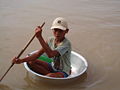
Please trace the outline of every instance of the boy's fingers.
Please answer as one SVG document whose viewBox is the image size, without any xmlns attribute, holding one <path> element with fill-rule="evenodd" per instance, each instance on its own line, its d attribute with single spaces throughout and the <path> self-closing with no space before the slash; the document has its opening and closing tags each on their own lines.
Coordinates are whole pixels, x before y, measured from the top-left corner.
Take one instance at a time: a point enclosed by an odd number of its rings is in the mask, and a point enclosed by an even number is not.
<svg viewBox="0 0 120 90">
<path fill-rule="evenodd" d="M 39 25 L 38 28 L 41 28 Z"/>
<path fill-rule="evenodd" d="M 39 28 L 41 30 L 43 29 L 39 26 L 36 28 Z"/>
<path fill-rule="evenodd" d="M 15 56 L 12 61 L 12 63 L 17 63 L 18 61 L 18 60 Z"/>
<path fill-rule="evenodd" d="M 16 58 L 16 64 L 20 64 L 21 63 L 20 60 Z"/>
</svg>

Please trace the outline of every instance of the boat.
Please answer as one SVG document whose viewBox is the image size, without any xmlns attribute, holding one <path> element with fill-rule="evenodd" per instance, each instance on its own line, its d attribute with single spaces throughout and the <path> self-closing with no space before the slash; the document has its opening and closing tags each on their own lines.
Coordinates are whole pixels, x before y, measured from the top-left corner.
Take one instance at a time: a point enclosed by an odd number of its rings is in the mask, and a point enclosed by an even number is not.
<svg viewBox="0 0 120 90">
<path fill-rule="evenodd" d="M 64 80 L 68 80 L 79 77 L 80 76 L 84 73 L 85 73 L 88 67 L 88 64 L 86 59 L 81 55 L 74 51 L 71 51 L 71 58 L 70 58 L 72 70 L 71 68 L 71 75 L 67 76 L 69 77 L 61 78 L 50 77 L 43 75 L 39 74 L 30 69 L 30 68 L 27 63 L 28 62 L 24 62 L 24 66 L 27 70 L 29 72 L 38 77 L 37 80 L 39 78 L 40 79 L 46 81 L 44 80 L 49 81 L 53 80 L 57 81 L 55 80 L 61 81 L 62 79 L 64 83 Z M 30 55 L 36 52 L 35 50 L 34 52 L 30 53 Z"/>
</svg>

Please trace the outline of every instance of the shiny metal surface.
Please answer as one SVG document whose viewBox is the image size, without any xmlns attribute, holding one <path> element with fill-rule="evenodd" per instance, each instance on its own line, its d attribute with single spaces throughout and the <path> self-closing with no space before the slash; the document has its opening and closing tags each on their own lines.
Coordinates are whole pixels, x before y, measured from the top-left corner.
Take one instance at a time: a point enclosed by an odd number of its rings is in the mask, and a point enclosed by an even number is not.
<svg viewBox="0 0 120 90">
<path fill-rule="evenodd" d="M 79 54 L 73 51 L 71 53 L 71 62 L 72 70 L 71 75 L 66 78 L 55 78 L 42 75 L 35 72 L 31 70 L 28 66 L 26 62 L 24 64 L 25 68 L 30 72 L 35 75 L 43 79 L 52 80 L 63 80 L 75 78 L 81 75 L 87 70 L 88 64 L 85 58 Z M 35 51 L 29 54 L 34 54 L 32 53 L 37 52 Z"/>
</svg>

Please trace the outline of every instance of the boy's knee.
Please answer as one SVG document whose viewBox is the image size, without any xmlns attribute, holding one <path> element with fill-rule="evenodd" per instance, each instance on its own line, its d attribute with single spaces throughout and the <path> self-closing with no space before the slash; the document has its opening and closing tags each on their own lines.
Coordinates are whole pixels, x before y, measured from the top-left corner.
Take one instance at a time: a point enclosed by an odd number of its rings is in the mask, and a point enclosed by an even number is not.
<svg viewBox="0 0 120 90">
<path fill-rule="evenodd" d="M 29 61 L 28 64 L 30 65 L 34 65 L 36 63 L 33 61 Z"/>
</svg>

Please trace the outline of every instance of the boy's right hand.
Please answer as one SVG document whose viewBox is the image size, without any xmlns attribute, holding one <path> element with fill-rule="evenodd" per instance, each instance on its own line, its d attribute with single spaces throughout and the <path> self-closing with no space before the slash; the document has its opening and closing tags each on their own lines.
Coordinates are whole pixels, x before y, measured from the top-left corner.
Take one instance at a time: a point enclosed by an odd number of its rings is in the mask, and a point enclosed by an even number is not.
<svg viewBox="0 0 120 90">
<path fill-rule="evenodd" d="M 12 63 L 16 64 L 20 64 L 24 62 L 22 60 L 15 57 L 14 57 L 12 61 Z"/>
<path fill-rule="evenodd" d="M 42 29 L 39 25 L 35 30 L 36 37 L 39 39 L 41 37 L 42 33 Z"/>
</svg>

